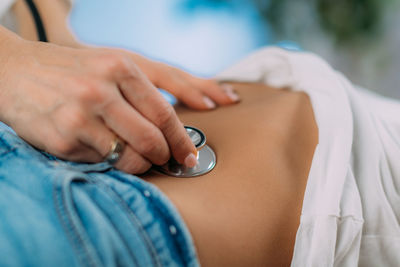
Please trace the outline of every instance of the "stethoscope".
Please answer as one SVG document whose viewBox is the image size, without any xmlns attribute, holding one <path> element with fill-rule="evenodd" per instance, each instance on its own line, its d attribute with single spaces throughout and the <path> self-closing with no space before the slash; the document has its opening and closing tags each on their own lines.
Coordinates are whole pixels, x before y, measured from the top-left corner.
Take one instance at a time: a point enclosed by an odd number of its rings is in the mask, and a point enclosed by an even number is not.
<svg viewBox="0 0 400 267">
<path fill-rule="evenodd" d="M 215 167 L 216 163 L 216 156 L 214 152 L 206 143 L 206 136 L 201 130 L 194 127 L 188 126 L 184 126 L 188 135 L 198 151 L 198 163 L 195 167 L 191 168 L 186 167 L 176 162 L 173 158 L 164 165 L 162 166 L 155 166 L 154 168 L 158 171 L 167 175 L 177 177 L 194 177 L 199 176 L 205 174 L 209 172 Z M 48 42 L 48 40 L 44 26 L 41 17 L 37 8 L 33 1 L 34 0 L 25 0 L 31 12 L 36 25 L 37 33 L 39 41 Z"/>
<path fill-rule="evenodd" d="M 160 172 L 167 175 L 177 177 L 188 178 L 203 175 L 209 172 L 215 167 L 216 163 L 216 156 L 213 150 L 206 143 L 206 137 L 204 133 L 199 129 L 194 127 L 189 126 L 185 126 L 186 132 L 189 136 L 192 142 L 198 150 L 198 156 L 197 154 L 198 163 L 195 167 L 189 168 L 176 162 L 173 158 L 164 165 L 162 166 L 155 166 L 155 169 Z"/>
</svg>

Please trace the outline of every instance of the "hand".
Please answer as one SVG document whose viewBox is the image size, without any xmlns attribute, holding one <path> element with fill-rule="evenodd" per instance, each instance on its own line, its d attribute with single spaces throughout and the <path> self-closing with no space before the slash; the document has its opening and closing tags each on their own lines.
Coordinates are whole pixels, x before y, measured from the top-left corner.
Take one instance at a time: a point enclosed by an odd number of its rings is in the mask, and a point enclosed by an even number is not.
<svg viewBox="0 0 400 267">
<path fill-rule="evenodd" d="M 131 56 L 135 62 L 147 76 L 154 85 L 167 91 L 168 91 L 189 107 L 198 110 L 204 110 L 216 108 L 217 105 L 229 105 L 240 101 L 239 96 L 234 91 L 232 86 L 227 84 L 219 85 L 214 79 L 202 79 L 191 75 L 179 69 L 160 62 L 152 61 L 140 55 L 131 52 Z"/>
<path fill-rule="evenodd" d="M 129 52 L 129 55 L 155 86 L 169 91 L 190 108 L 201 110 L 213 109 L 218 105 L 228 105 L 239 101 L 239 97 L 234 92 L 230 85 L 224 85 L 220 86 L 217 82 L 211 79 L 203 79 L 195 77 L 183 71 L 169 65 L 147 59 L 141 55 Z M 84 44 L 78 42 L 67 26 L 66 22 L 68 14 L 68 8 L 59 1 L 50 1 L 38 1 L 37 5 L 42 12 L 48 36 L 50 41 L 59 45 L 84 48 L 89 48 Z M 27 24 L 32 23 L 26 17 L 24 11 L 25 5 L 21 1 L 16 4 L 14 10 L 18 19 L 18 24 L 26 28 Z M 36 33 L 33 31 L 26 37 L 27 31 L 23 33 L 25 38 L 32 36 L 36 38 Z"/>
<path fill-rule="evenodd" d="M 172 155 L 177 161 L 190 167 L 196 164 L 195 154 L 196 150 L 186 133 L 173 108 L 166 102 L 158 91 L 136 66 L 127 52 L 105 49 L 74 49 L 48 44 L 25 41 L 14 36 L 0 43 L 0 119 L 11 126 L 21 137 L 36 147 L 44 150 L 61 158 L 74 161 L 95 162 L 102 161 L 109 151 L 111 143 L 117 135 L 127 143 L 121 159 L 115 166 L 121 170 L 132 173 L 141 173 L 150 168 L 151 164 L 164 164 Z"/>
</svg>

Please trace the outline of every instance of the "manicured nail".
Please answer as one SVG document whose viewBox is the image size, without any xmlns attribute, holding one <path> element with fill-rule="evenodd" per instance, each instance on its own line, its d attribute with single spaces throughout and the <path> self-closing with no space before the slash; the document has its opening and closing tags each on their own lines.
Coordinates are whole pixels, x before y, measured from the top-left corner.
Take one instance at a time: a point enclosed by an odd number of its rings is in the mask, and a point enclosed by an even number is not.
<svg viewBox="0 0 400 267">
<path fill-rule="evenodd" d="M 205 96 L 203 96 L 203 101 L 208 108 L 211 109 L 212 109 L 216 107 L 216 105 L 209 97 Z"/>
<path fill-rule="evenodd" d="M 186 157 L 184 161 L 184 165 L 190 168 L 191 168 L 195 167 L 198 163 L 198 161 L 195 155 L 191 153 L 192 154 L 190 154 Z"/>
<path fill-rule="evenodd" d="M 222 84 L 221 86 L 225 92 L 225 93 L 233 102 L 237 102 L 241 99 L 240 98 L 234 91 L 234 89 L 232 85 L 228 84 Z"/>
</svg>

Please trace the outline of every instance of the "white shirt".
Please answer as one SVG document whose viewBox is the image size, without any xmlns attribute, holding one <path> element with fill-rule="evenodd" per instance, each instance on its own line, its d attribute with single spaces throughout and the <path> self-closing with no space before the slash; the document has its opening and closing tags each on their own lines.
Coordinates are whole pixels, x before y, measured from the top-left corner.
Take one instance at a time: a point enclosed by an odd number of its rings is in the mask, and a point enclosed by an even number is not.
<svg viewBox="0 0 400 267">
<path fill-rule="evenodd" d="M 293 90 L 306 92 L 310 97 L 319 131 L 319 143 L 315 151 L 304 197 L 301 219 L 297 234 L 292 263 L 292 267 L 351 267 L 400 266 L 400 115 L 400 102 L 381 97 L 355 87 L 343 76 L 318 57 L 310 53 L 289 52 L 276 48 L 266 48 L 252 54 L 219 75 L 217 79 L 250 82 L 262 82 L 278 88 L 289 88 Z"/>
</svg>

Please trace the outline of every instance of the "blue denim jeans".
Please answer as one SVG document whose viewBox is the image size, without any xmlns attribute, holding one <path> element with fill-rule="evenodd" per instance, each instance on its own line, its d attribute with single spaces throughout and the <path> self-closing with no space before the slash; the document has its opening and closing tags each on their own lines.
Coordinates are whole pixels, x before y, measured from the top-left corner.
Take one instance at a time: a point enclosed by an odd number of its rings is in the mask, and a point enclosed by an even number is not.
<svg viewBox="0 0 400 267">
<path fill-rule="evenodd" d="M 1 126 L 0 131 L 0 266 L 173 266 L 199 266 L 193 242 L 187 228 L 174 206 L 157 188 L 137 177 L 120 172 L 105 163 L 93 164 L 81 164 L 63 161 L 33 148 L 10 131 Z"/>
</svg>

